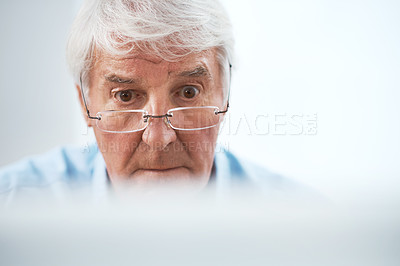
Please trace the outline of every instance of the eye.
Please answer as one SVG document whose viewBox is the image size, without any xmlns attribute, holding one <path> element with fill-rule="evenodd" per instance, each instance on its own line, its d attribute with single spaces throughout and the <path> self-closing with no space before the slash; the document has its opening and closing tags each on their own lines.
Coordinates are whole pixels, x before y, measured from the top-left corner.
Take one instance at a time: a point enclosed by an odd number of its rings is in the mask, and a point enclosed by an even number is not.
<svg viewBox="0 0 400 266">
<path fill-rule="evenodd" d="M 117 99 L 118 99 L 123 102 L 128 102 L 132 100 L 136 95 L 136 93 L 130 90 L 124 90 L 126 91 L 121 91 L 116 93 L 116 95 Z"/>
<path fill-rule="evenodd" d="M 180 95 L 181 96 L 188 99 L 194 98 L 199 92 L 199 91 L 196 87 L 192 86 L 184 86 L 179 93 Z"/>
</svg>

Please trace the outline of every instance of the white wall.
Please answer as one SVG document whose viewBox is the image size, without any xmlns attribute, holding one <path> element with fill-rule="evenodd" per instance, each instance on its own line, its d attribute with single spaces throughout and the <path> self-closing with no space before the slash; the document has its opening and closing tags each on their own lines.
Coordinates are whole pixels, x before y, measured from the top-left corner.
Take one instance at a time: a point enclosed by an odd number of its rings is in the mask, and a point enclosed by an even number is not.
<svg viewBox="0 0 400 266">
<path fill-rule="evenodd" d="M 400 19 L 400 2 L 371 0 L 322 1 L 298 0 L 273 1 L 249 0 L 244 2 L 237 0 L 224 0 L 225 5 L 231 14 L 236 31 L 238 62 L 232 85 L 231 117 L 247 117 L 252 128 L 250 137 L 248 128 L 242 121 L 239 127 L 240 134 L 228 134 L 221 142 L 228 142 L 232 150 L 268 166 L 278 172 L 310 184 L 335 199 L 347 200 L 356 198 L 374 200 L 382 198 L 399 200 L 400 156 L 400 108 L 398 103 L 400 98 L 400 37 L 399 33 Z M 317 114 L 317 131 L 316 135 L 296 134 L 298 128 L 292 128 L 290 116 L 294 114 L 304 115 L 302 122 L 305 130 L 307 115 Z M 269 134 L 259 135 L 255 129 L 255 117 L 268 114 L 268 119 L 262 116 L 258 123 L 258 128 L 269 126 Z M 284 123 L 286 118 L 287 126 L 277 126 L 278 133 L 287 131 L 285 135 L 274 133 L 274 123 Z M 276 121 L 274 115 L 287 114 Z M 236 127 L 240 121 L 236 120 Z"/>
<path fill-rule="evenodd" d="M 237 42 L 237 60 L 233 77 L 230 117 L 231 127 L 229 132 L 227 120 L 219 142 L 235 152 L 265 165 L 275 171 L 299 180 L 316 188 L 336 200 L 346 200 L 357 197 L 373 200 L 381 198 L 398 200 L 400 169 L 399 163 L 400 153 L 399 85 L 400 37 L 398 33 L 400 5 L 398 1 L 356 1 L 301 1 L 223 0 L 233 20 Z M 1 1 L 0 6 L 0 59 L 0 110 L 2 114 L 0 136 L 1 145 L 0 166 L 29 154 L 41 153 L 56 145 L 68 143 L 82 144 L 83 129 L 72 81 L 65 66 L 65 44 L 67 33 L 80 1 Z M 311 126 L 307 125 L 316 113 L 317 119 L 316 134 Z M 309 128 L 313 134 L 305 133 Z"/>
<path fill-rule="evenodd" d="M 73 1 L 52 1 L 48 0 L 20 1 L 0 1 L 0 8 L 0 59 L 0 110 L 1 118 L 0 143 L 1 147 L 0 158 L 0 166 L 25 156 L 44 152 L 57 145 L 74 142 L 79 138 L 79 122 L 80 117 L 73 83 L 68 73 L 65 61 L 65 47 L 68 31 L 76 11 L 76 7 Z"/>
</svg>

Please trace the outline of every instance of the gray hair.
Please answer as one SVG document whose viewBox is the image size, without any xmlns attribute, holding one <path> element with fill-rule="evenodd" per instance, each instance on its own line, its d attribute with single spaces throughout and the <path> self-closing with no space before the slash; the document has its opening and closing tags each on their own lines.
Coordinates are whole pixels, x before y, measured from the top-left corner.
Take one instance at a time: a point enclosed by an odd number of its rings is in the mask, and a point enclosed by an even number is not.
<svg viewBox="0 0 400 266">
<path fill-rule="evenodd" d="M 234 42 L 231 24 L 226 12 L 218 0 L 86 0 L 81 8 L 72 26 L 67 45 L 67 62 L 75 81 L 78 85 L 81 77 L 87 89 L 89 73 L 94 60 L 95 49 L 117 55 L 125 55 L 135 49 L 158 56 L 167 61 L 177 61 L 188 54 L 200 52 L 213 48 L 217 48 L 217 58 L 222 74 L 226 74 L 227 64 L 233 62 L 233 48 Z"/>
</svg>

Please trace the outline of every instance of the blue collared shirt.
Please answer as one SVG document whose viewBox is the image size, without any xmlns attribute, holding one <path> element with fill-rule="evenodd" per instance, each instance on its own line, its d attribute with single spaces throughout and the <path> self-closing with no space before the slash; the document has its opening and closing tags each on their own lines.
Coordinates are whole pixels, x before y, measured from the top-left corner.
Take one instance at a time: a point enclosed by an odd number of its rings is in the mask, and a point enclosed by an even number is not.
<svg viewBox="0 0 400 266">
<path fill-rule="evenodd" d="M 56 148 L 44 154 L 27 158 L 0 169 L 0 199 L 10 201 L 20 194 L 29 195 L 42 194 L 44 190 L 56 198 L 63 198 L 66 192 L 80 188 L 87 188 L 94 200 L 103 199 L 109 191 L 110 185 L 104 160 L 96 144 L 92 144 L 83 148 L 68 146 Z M 241 186 L 253 187 L 264 193 L 272 195 L 277 193 L 290 195 L 304 190 L 300 185 L 293 181 L 271 172 L 262 167 L 237 157 L 222 147 L 217 146 L 214 161 L 214 177 L 208 186 L 214 188 L 216 195 L 226 195 Z"/>
</svg>

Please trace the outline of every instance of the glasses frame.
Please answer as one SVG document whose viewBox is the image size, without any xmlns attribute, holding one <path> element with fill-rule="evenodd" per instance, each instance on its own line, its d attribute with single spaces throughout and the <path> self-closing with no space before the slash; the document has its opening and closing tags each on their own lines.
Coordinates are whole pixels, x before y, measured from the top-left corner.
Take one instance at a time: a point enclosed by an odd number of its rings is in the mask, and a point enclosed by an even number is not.
<svg viewBox="0 0 400 266">
<path fill-rule="evenodd" d="M 202 128 L 194 129 L 183 129 L 175 127 L 170 123 L 169 117 L 172 117 L 172 112 L 182 110 L 188 109 L 205 108 L 215 108 L 215 115 L 226 113 L 228 111 L 229 107 L 230 88 L 231 82 L 231 72 L 232 66 L 229 62 L 229 78 L 228 97 L 227 102 L 226 109 L 222 111 L 219 111 L 219 108 L 215 106 L 209 106 L 187 107 L 180 107 L 169 109 L 166 114 L 162 115 L 150 115 L 147 111 L 139 109 L 133 110 L 109 110 L 98 112 L 95 116 L 91 116 L 87 104 L 84 93 L 82 82 L 82 76 L 80 76 L 80 87 L 83 100 L 87 115 L 89 119 L 97 120 L 96 125 L 100 130 L 104 132 L 115 133 L 131 133 L 141 131 L 147 128 L 148 124 L 148 119 L 150 118 L 154 119 L 155 118 L 165 118 L 168 124 L 172 129 L 177 130 L 189 131 L 206 129 L 214 127 L 218 124 Z M 143 128 L 131 131 L 111 131 L 105 130 L 100 128 L 97 124 L 101 119 L 101 113 L 107 113 L 112 112 L 142 112 L 143 114 L 144 122 L 147 124 Z"/>
</svg>

